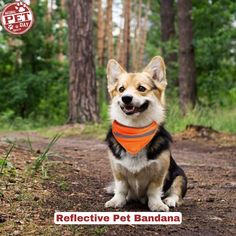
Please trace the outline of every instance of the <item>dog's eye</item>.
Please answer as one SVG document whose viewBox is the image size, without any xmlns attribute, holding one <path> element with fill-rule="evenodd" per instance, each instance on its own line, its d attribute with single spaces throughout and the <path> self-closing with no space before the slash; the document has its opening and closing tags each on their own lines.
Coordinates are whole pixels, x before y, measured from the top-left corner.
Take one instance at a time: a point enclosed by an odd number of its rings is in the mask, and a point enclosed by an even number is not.
<svg viewBox="0 0 236 236">
<path fill-rule="evenodd" d="M 138 86 L 137 90 L 141 92 L 145 92 L 146 90 L 146 88 L 142 86 Z"/>
<path fill-rule="evenodd" d="M 125 89 L 124 86 L 121 86 L 119 89 L 120 94 L 121 93 L 124 92 Z"/>
</svg>

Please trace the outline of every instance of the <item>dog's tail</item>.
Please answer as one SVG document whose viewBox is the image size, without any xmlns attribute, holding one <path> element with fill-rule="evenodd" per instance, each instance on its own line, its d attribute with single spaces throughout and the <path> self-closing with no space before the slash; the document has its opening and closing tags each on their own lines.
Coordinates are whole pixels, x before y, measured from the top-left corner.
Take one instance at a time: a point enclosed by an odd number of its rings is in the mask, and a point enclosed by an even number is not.
<svg viewBox="0 0 236 236">
<path fill-rule="evenodd" d="M 108 186 L 103 189 L 109 194 L 112 195 L 114 194 L 115 185 L 115 182 L 113 181 L 114 182 L 110 182 Z"/>
</svg>

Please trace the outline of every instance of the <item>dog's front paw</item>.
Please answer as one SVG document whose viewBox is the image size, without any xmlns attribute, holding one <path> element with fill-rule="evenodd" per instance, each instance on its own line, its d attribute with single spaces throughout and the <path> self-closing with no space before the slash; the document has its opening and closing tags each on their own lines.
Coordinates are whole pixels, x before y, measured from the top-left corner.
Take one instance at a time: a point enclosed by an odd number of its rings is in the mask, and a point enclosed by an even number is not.
<svg viewBox="0 0 236 236">
<path fill-rule="evenodd" d="M 126 203 L 126 198 L 124 197 L 117 196 L 119 197 L 114 196 L 113 198 L 105 203 L 105 207 L 107 208 L 111 207 L 112 208 L 122 208 Z"/>
<path fill-rule="evenodd" d="M 168 207 L 173 208 L 177 206 L 176 201 L 175 199 L 171 197 L 168 197 L 163 200 L 163 201 Z"/>
<path fill-rule="evenodd" d="M 163 212 L 167 212 L 169 211 L 169 207 L 166 205 L 161 201 L 156 201 L 152 202 L 148 202 L 150 203 L 148 205 L 150 210 L 153 211 Z"/>
</svg>

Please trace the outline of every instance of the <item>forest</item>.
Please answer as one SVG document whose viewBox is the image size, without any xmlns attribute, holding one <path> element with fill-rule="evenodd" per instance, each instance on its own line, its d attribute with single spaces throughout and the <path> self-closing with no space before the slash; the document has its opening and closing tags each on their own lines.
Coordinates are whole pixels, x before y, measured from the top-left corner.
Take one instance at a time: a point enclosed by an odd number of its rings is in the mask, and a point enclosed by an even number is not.
<svg viewBox="0 0 236 236">
<path fill-rule="evenodd" d="M 167 76 L 168 82 L 166 103 L 167 107 L 167 126 L 173 132 L 181 131 L 189 124 L 208 126 L 220 131 L 235 132 L 236 102 L 236 49 L 236 17 L 235 13 L 236 3 L 230 0 L 195 0 L 191 1 L 157 0 L 129 0 L 125 1 L 117 0 L 72 1 L 60 0 L 30 0 L 30 5 L 35 15 L 35 22 L 33 28 L 27 33 L 21 36 L 10 35 L 1 28 L 0 33 L 0 84 L 0 123 L 1 129 L 33 129 L 42 127 L 62 125 L 68 123 L 90 123 L 97 122 L 104 125 L 108 124 L 108 111 L 109 97 L 107 93 L 105 69 L 108 59 L 114 58 L 130 72 L 141 71 L 151 58 L 156 55 L 161 55 L 164 59 L 167 66 Z M 0 1 L 1 8 L 7 3 L 12 1 Z M 76 87 L 77 80 L 80 85 Z M 78 14 L 81 10 L 84 14 Z"/>
<path fill-rule="evenodd" d="M 13 5 L 24 7 L 24 3 L 29 4 L 34 16 L 34 23 L 31 29 L 22 35 L 13 35 L 7 31 L 2 19 L 0 26 L 0 235 L 86 235 L 92 236 L 107 235 L 137 236 L 170 235 L 221 235 L 230 236 L 236 235 L 235 219 L 236 205 L 236 184 L 235 180 L 236 144 L 236 1 L 230 0 L 25 0 L 17 1 Z M 158 107 L 166 113 L 165 130 L 162 126 L 162 121 L 143 127 L 138 130 L 150 130 L 132 136 L 146 139 L 153 124 L 156 128 L 155 134 L 138 154 L 128 156 L 116 143 L 111 144 L 116 138 L 105 139 L 110 124 L 109 111 L 110 98 L 108 93 L 106 69 L 109 59 L 115 59 L 129 72 L 142 72 L 152 58 L 158 55 L 164 59 L 167 71 L 166 108 Z M 131 182 L 139 193 L 142 180 L 148 189 L 155 182 L 146 182 L 153 173 L 161 180 L 165 174 L 166 179 L 157 183 L 168 185 L 175 178 L 171 187 L 166 187 L 167 192 L 180 188 L 182 192 L 187 192 L 182 205 L 177 204 L 176 200 L 164 209 L 182 216 L 182 224 L 153 224 L 139 225 L 128 223 L 124 225 L 83 225 L 79 223 L 74 225 L 60 225 L 53 221 L 56 214 L 62 212 L 74 212 L 83 214 L 118 213 L 124 214 L 132 212 L 159 214 L 162 209 L 151 208 L 143 202 L 147 196 L 143 195 L 141 201 L 131 201 L 118 210 L 105 205 L 111 198 L 111 194 L 105 190 L 113 178 L 112 169 L 107 155 L 108 146 L 114 148 L 117 162 L 132 163 L 133 176 L 140 176 L 141 183 L 134 178 Z M 14 0 L 0 0 L 0 18 L 3 18 L 7 4 Z M 155 185 L 158 192 L 153 198 L 159 197 L 160 203 L 168 198 L 161 195 L 162 189 Z M 175 181 L 184 172 L 189 180 L 182 182 Z M 13 14 L 20 15 L 20 8 L 16 7 Z M 150 112 L 152 121 L 158 113 Z M 148 169 L 154 162 L 158 169 Z M 129 164 L 123 164 L 129 174 Z M 162 96 L 158 93 L 158 101 L 162 101 Z M 172 197 L 176 197 L 179 192 L 175 191 Z M 122 175 L 117 174 L 116 178 L 122 179 Z M 128 130 L 133 130 L 133 126 L 129 125 Z"/>
</svg>

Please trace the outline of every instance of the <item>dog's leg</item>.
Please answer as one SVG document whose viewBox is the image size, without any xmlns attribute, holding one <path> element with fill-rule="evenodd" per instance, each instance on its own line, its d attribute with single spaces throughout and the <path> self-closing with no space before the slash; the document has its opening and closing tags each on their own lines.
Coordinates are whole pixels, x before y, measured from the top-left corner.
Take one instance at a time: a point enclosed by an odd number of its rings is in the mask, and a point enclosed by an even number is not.
<svg viewBox="0 0 236 236">
<path fill-rule="evenodd" d="M 114 194 L 113 198 L 106 202 L 105 205 L 106 208 L 111 207 L 116 208 L 120 208 L 124 206 L 126 204 L 127 200 L 126 200 L 128 193 L 129 187 L 128 183 L 125 178 L 123 172 L 122 174 L 121 166 L 115 162 L 115 158 L 110 151 L 109 154 L 111 165 L 112 170 L 114 178 Z"/>
<path fill-rule="evenodd" d="M 184 177 L 185 176 L 177 176 L 174 180 L 170 188 L 168 195 L 163 201 L 164 203 L 170 207 L 175 207 L 181 205 L 182 201 L 182 197 L 183 193 L 182 194 L 183 187 L 184 185 L 187 185 L 186 180 Z"/>
<path fill-rule="evenodd" d="M 115 186 L 115 182 L 113 181 L 109 183 L 110 184 L 103 189 L 109 194 L 112 195 L 114 195 Z"/>
<path fill-rule="evenodd" d="M 123 207 L 126 203 L 126 199 L 128 192 L 128 183 L 123 179 L 119 179 L 115 178 L 115 194 L 112 199 L 108 201 L 105 203 L 105 207 L 119 208 Z"/>
<path fill-rule="evenodd" d="M 161 199 L 163 183 L 163 181 L 162 180 L 160 184 L 160 180 L 156 180 L 158 181 L 154 181 L 149 184 L 147 195 L 148 195 L 148 205 L 150 210 L 153 211 L 169 211 L 169 207 L 163 203 Z"/>
<path fill-rule="evenodd" d="M 164 181 L 166 177 L 168 171 L 170 160 L 170 152 L 168 151 L 164 151 L 158 158 L 158 162 L 156 167 L 154 166 L 156 168 L 155 175 L 150 183 L 148 187 L 147 193 L 148 199 L 148 205 L 151 211 L 169 211 L 169 207 L 163 203 L 161 198 Z"/>
</svg>

